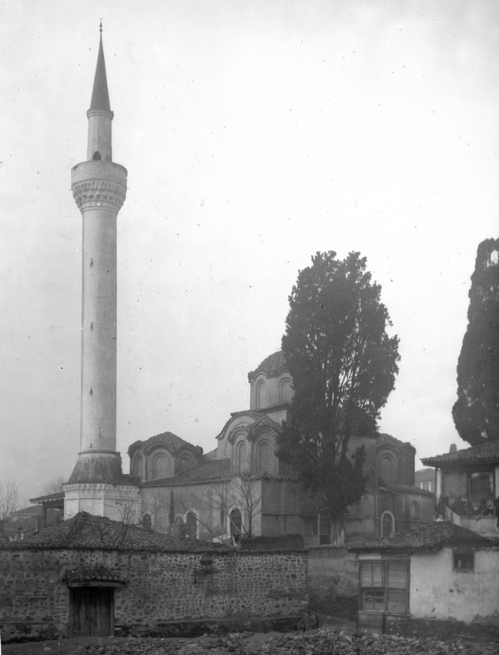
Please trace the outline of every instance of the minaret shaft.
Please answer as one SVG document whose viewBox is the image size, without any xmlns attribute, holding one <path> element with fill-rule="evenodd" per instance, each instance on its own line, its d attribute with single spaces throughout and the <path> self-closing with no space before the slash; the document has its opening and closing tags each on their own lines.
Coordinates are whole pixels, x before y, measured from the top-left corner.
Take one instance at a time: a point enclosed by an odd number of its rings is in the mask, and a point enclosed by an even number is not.
<svg viewBox="0 0 499 655">
<path fill-rule="evenodd" d="M 81 418 L 81 437 L 80 448 L 82 452 L 92 450 L 116 451 L 117 329 L 117 252 L 116 214 L 106 209 L 97 209 L 83 213 L 82 322 Z"/>
</svg>

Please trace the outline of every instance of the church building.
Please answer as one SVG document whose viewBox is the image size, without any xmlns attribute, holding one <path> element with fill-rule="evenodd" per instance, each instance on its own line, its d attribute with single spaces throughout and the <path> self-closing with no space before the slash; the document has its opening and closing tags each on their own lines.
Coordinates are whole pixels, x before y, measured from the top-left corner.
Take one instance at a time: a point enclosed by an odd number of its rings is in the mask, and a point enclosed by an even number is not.
<svg viewBox="0 0 499 655">
<path fill-rule="evenodd" d="M 292 379 L 287 369 L 283 353 L 279 351 L 266 358 L 248 377 L 250 385 L 250 409 L 232 413 L 216 439 L 216 448 L 208 453 L 169 432 L 133 443 L 128 450 L 131 476 L 140 479 L 142 516 L 156 531 L 210 540 L 238 541 L 241 536 L 301 534 L 307 545 L 328 545 L 344 537 L 332 534 L 330 518 L 320 511 L 318 500 L 310 497 L 294 479 L 291 470 L 276 457 L 276 439 L 283 421 L 287 420 L 293 394 Z M 365 470 L 368 477 L 367 490 L 360 503 L 350 509 L 345 521 L 345 537 L 347 541 L 358 541 L 410 529 L 433 520 L 433 494 L 414 485 L 414 447 L 383 433 L 376 438 L 357 436 L 351 439 L 352 450 L 364 444 L 366 452 Z"/>
</svg>

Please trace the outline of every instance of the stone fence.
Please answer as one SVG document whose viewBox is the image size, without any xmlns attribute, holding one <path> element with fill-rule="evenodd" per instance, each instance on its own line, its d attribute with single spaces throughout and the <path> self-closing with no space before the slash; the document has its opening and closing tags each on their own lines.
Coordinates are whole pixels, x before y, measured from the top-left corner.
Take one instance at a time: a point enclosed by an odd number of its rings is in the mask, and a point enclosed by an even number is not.
<svg viewBox="0 0 499 655">
<path fill-rule="evenodd" d="M 308 551 L 246 551 L 242 550 L 218 551 L 166 551 L 16 548 L 0 550 L 0 628 L 3 642 L 58 638 L 69 636 L 81 610 L 74 605 L 74 589 L 81 587 L 111 589 L 112 605 L 112 629 L 122 634 L 162 634 L 161 625 L 199 621 L 242 620 L 263 617 L 297 617 L 303 613 L 308 601 Z"/>
</svg>

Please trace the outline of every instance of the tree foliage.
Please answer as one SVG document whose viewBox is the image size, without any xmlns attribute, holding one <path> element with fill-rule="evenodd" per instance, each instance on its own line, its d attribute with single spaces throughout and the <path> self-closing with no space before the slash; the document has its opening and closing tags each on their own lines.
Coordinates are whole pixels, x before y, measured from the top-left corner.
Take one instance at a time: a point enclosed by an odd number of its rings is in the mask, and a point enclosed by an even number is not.
<svg viewBox="0 0 499 655">
<path fill-rule="evenodd" d="M 312 256 L 312 265 L 300 272 L 289 299 L 290 305 L 282 347 L 295 390 L 289 420 L 278 439 L 278 456 L 293 467 L 305 488 L 320 498 L 331 517 L 341 520 L 348 506 L 359 501 L 365 490 L 366 478 L 363 472 L 365 453 L 362 446 L 353 452 L 347 448 L 352 435 L 369 436 L 376 434 L 379 414 L 393 388 L 398 370 L 398 336 L 388 336 L 386 329 L 391 323 L 387 310 L 380 300 L 381 287 L 371 281 L 371 275 L 366 268 L 366 259 L 353 251 L 343 260 L 337 260 L 335 252 L 324 252 Z"/>
<path fill-rule="evenodd" d="M 471 278 L 472 283 L 469 294 L 468 325 L 464 338 L 457 368 L 458 398 L 452 409 L 455 426 L 461 438 L 471 444 L 476 445 L 499 438 L 499 252 L 499 240 L 489 239 L 479 244 L 474 272 Z"/>
</svg>

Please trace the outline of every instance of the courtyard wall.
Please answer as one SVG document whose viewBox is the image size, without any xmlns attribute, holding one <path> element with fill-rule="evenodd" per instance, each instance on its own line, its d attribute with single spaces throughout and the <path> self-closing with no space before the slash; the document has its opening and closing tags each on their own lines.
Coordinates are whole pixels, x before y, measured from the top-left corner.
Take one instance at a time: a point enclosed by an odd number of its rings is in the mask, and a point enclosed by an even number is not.
<svg viewBox="0 0 499 655">
<path fill-rule="evenodd" d="M 100 577 L 114 580 L 114 626 L 124 633 L 133 633 L 136 628 L 156 629 L 160 623 L 236 618 L 300 616 L 308 603 L 307 551 L 220 551 L 163 551 L 80 549 L 0 549 L 0 628 L 3 641 L 58 638 L 68 636 L 70 617 L 70 595 L 66 578 L 74 571 L 86 572 L 89 581 Z"/>
</svg>

